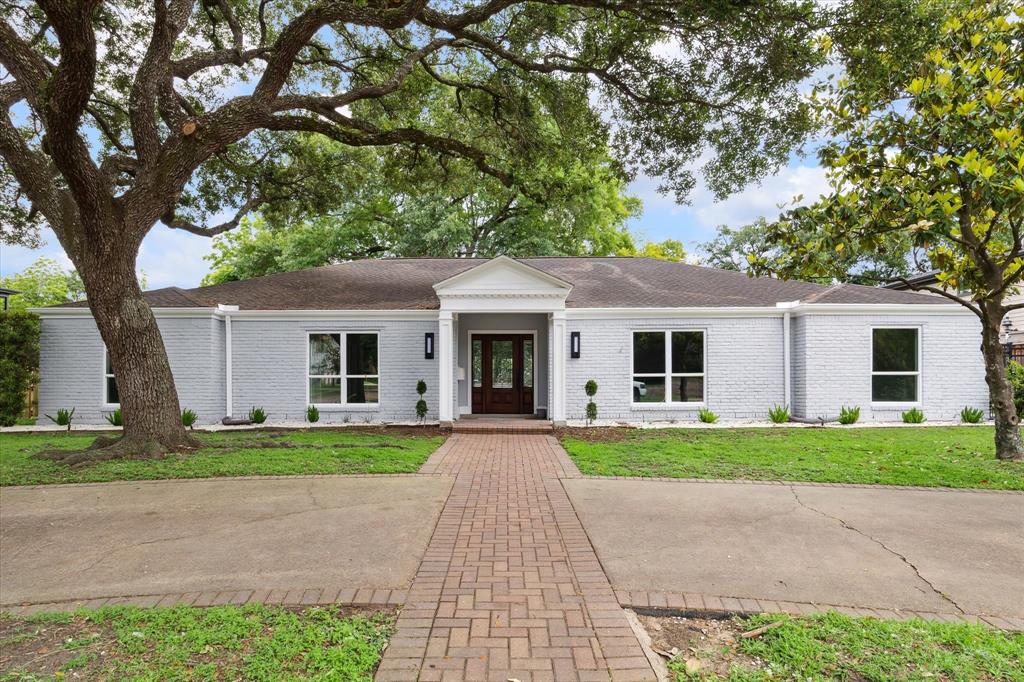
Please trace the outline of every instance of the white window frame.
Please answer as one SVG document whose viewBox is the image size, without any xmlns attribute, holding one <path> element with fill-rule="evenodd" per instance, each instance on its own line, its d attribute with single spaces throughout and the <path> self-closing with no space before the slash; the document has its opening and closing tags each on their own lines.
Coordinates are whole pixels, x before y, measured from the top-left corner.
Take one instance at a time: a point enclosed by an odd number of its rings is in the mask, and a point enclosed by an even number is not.
<svg viewBox="0 0 1024 682">
<path fill-rule="evenodd" d="M 107 379 L 112 378 L 116 379 L 115 375 L 111 372 L 107 373 L 108 350 L 103 343 L 101 357 L 101 374 L 102 378 L 101 385 L 101 405 L 102 409 L 120 409 L 120 403 L 113 403 L 108 401 L 107 384 Z"/>
<path fill-rule="evenodd" d="M 630 329 L 629 380 L 630 401 L 633 409 L 699 409 L 707 405 L 708 375 L 707 356 L 708 336 L 706 328 L 643 329 L 645 328 Z M 661 373 L 634 373 L 635 333 L 661 333 L 665 335 L 665 371 Z M 672 371 L 672 346 L 671 335 L 676 332 L 697 333 L 702 334 L 702 366 L 704 371 L 699 373 L 678 373 Z M 633 395 L 633 378 L 660 377 L 665 378 L 665 402 L 635 402 Z M 671 396 L 671 382 L 674 377 L 702 377 L 702 396 L 700 402 L 688 401 L 672 401 Z"/>
<path fill-rule="evenodd" d="M 307 330 L 305 336 L 305 377 L 306 405 L 314 405 L 318 410 L 326 411 L 379 410 L 382 391 L 381 370 L 382 362 L 380 340 L 380 332 L 376 330 Z M 339 335 L 340 343 L 339 356 L 339 367 L 340 375 L 310 375 L 310 336 L 315 335 L 329 335 Z M 377 348 L 377 374 L 347 374 L 347 338 L 348 334 L 372 335 L 376 338 Z M 376 378 L 378 387 L 378 397 L 376 402 L 356 403 L 348 403 L 347 398 L 347 381 L 351 378 Z M 310 403 L 310 385 L 311 379 L 328 378 L 340 380 L 340 395 L 341 401 L 337 403 Z"/>
<path fill-rule="evenodd" d="M 871 405 L 883 408 L 903 408 L 920 407 L 922 403 L 923 335 L 923 328 L 919 325 L 874 325 L 870 327 L 869 350 L 869 358 L 870 374 L 869 395 L 871 399 Z M 917 346 L 917 371 L 876 371 L 874 367 L 874 332 L 881 329 L 888 330 L 912 330 L 916 332 Z M 874 401 L 873 385 L 875 376 L 916 376 L 916 398 L 912 401 Z"/>
</svg>

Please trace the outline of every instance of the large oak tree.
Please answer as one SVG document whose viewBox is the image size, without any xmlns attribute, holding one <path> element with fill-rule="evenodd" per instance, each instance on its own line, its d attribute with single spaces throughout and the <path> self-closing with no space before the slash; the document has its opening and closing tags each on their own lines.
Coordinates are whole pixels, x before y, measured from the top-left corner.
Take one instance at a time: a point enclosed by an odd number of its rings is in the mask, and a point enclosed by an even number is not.
<svg viewBox="0 0 1024 682">
<path fill-rule="evenodd" d="M 5 241 L 32 241 L 40 225 L 50 226 L 78 270 L 118 380 L 125 423 L 123 439 L 100 456 L 153 454 L 189 445 L 160 331 L 135 279 L 135 260 L 141 241 L 158 224 L 207 236 L 225 232 L 254 210 L 316 194 L 317 178 L 288 173 L 294 135 L 317 135 L 351 147 L 399 145 L 445 162 L 459 160 L 502 183 L 543 197 L 543 177 L 522 172 L 565 138 L 558 130 L 586 129 L 611 147 L 624 166 L 660 177 L 682 199 L 695 183 L 692 163 L 703 155 L 705 181 L 721 196 L 776 168 L 803 139 L 811 123 L 798 86 L 821 62 L 812 38 L 825 27 L 853 46 L 846 53 L 853 68 L 870 68 L 876 21 L 908 27 L 907 0 L 852 2 L 825 11 L 804 0 L 636 0 L 484 0 L 460 2 L 417 0 L 320 0 L 296 3 L 282 0 L 43 0 L 5 3 L 0 28 L 0 101 L 5 109 L 0 121 L 0 218 Z M 428 115 L 427 99 L 445 103 L 445 116 Z M 886 53 L 895 56 L 907 42 L 902 36 Z M 472 126 L 450 125 L 462 116 L 475 118 Z"/>
</svg>

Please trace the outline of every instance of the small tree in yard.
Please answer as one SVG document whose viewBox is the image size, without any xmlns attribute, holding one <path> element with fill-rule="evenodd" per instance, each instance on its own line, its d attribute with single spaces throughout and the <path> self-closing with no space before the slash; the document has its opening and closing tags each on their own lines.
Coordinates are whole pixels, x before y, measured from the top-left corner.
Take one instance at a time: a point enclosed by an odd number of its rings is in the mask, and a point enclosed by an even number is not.
<svg viewBox="0 0 1024 682">
<path fill-rule="evenodd" d="M 818 109 L 838 137 L 819 152 L 834 191 L 814 205 L 791 210 L 771 228 L 770 237 L 784 248 L 774 267 L 785 276 L 840 276 L 849 251 L 876 253 L 897 250 L 911 258 L 923 255 L 938 272 L 939 286 L 918 285 L 903 278 L 909 288 L 933 292 L 965 306 L 981 319 L 985 374 L 995 418 L 996 457 L 1019 460 L 1024 456 L 1013 392 L 1007 379 L 1000 336 L 1002 321 L 1008 312 L 1024 307 L 1024 303 L 1007 303 L 1007 296 L 1020 288 L 1024 269 L 1024 7 L 1018 3 L 983 2 L 946 21 L 939 42 L 895 98 L 881 104 L 863 96 L 852 81 L 840 81 L 819 100 Z"/>
<path fill-rule="evenodd" d="M 25 394 L 35 378 L 39 359 L 39 317 L 30 313 L 18 311 L 0 312 L 0 426 L 10 426 L 15 424 L 24 407 Z"/>
</svg>

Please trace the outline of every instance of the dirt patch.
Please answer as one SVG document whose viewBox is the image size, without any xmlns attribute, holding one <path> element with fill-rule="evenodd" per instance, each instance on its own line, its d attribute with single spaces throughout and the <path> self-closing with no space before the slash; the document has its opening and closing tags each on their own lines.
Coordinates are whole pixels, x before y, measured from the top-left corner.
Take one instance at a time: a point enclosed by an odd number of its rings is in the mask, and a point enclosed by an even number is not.
<svg viewBox="0 0 1024 682">
<path fill-rule="evenodd" d="M 0 680 L 72 679 L 81 680 L 99 679 L 102 671 L 117 661 L 148 656 L 149 652 L 130 654 L 120 649 L 117 644 L 118 640 L 111 622 L 94 622 L 80 614 L 71 615 L 68 619 L 23 619 L 0 614 Z M 332 607 L 340 617 L 362 616 L 368 618 L 378 615 L 396 616 L 397 608 Z M 297 613 L 310 607 L 279 607 Z M 201 662 L 216 664 L 217 660 L 205 660 Z"/>
<path fill-rule="evenodd" d="M 692 672 L 725 676 L 733 666 L 740 666 L 752 670 L 763 668 L 764 664 L 758 659 L 739 652 L 736 647 L 740 634 L 750 629 L 743 618 L 726 618 L 720 619 L 655 616 L 638 614 L 640 621 L 651 637 L 653 649 L 659 653 L 674 654 L 674 662 Z"/>
</svg>

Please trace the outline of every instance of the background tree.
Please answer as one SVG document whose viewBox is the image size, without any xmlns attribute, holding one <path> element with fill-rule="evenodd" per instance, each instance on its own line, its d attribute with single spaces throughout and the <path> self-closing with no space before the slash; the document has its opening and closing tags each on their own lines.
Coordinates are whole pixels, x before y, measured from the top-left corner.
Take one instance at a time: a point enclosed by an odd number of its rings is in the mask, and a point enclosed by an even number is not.
<svg viewBox="0 0 1024 682">
<path fill-rule="evenodd" d="M 754 222 L 736 229 L 723 225 L 718 227 L 716 238 L 698 245 L 701 251 L 700 262 L 707 266 L 743 272 L 753 276 L 777 276 L 781 251 L 779 245 L 769 237 L 773 227 L 765 217 L 759 217 Z M 827 272 L 821 274 L 812 268 L 805 268 L 800 275 L 807 280 L 819 280 L 831 283 L 837 281 L 873 285 L 918 273 L 929 272 L 931 267 L 925 254 L 911 249 L 907 243 L 884 251 L 844 250 L 829 256 L 834 262 Z M 795 197 L 794 202 L 799 203 L 803 197 Z"/>
<path fill-rule="evenodd" d="M 670 261 L 685 261 L 687 254 L 683 243 L 678 240 L 668 238 L 659 242 L 645 241 L 638 247 L 628 243 L 617 251 L 618 256 L 637 256 Z"/>
<path fill-rule="evenodd" d="M 114 5 L 95 0 L 41 0 L 33 3 L 7 2 L 0 26 L 0 103 L 0 142 L 3 238 L 31 243 L 43 223 L 50 226 L 79 272 L 119 384 L 124 420 L 123 439 L 94 457 L 155 455 L 194 443 L 181 424 L 176 390 L 155 318 L 142 297 L 134 271 L 139 244 L 157 223 L 211 237 L 233 228 L 251 211 L 314 201 L 321 179 L 296 160 L 296 133 L 314 134 L 351 147 L 401 146 L 443 164 L 461 162 L 530 197 L 546 195 L 545 158 L 551 153 L 576 154 L 573 141 L 608 143 L 625 167 L 663 178 L 663 187 L 682 200 L 695 183 L 693 161 L 704 155 L 703 178 L 720 197 L 781 165 L 813 125 L 798 86 L 822 62 L 811 38 L 830 28 L 856 46 L 890 15 L 861 5 L 896 9 L 912 0 L 849 1 L 820 10 L 804 0 L 714 1 L 498 0 L 436 5 L 427 0 L 286 2 L 274 0 L 199 3 L 195 0 L 127 0 Z M 913 25 L 914 13 L 896 14 L 903 29 Z M 231 216 L 217 225 L 208 222 L 219 213 Z"/>
<path fill-rule="evenodd" d="M 775 266 L 789 276 L 837 276 L 845 272 L 852 253 L 884 258 L 885 253 L 923 253 L 938 272 L 939 286 L 920 286 L 900 278 L 913 289 L 931 291 L 967 307 L 980 318 L 985 369 L 996 425 L 996 454 L 1001 459 L 1021 459 L 1022 449 L 1012 391 L 1006 377 L 1000 334 L 1005 313 L 1024 306 L 1005 302 L 1008 295 L 1019 288 L 1024 271 L 1024 8 L 1019 3 L 985 2 L 946 21 L 938 45 L 928 52 L 915 75 L 881 108 L 846 80 L 818 96 L 820 113 L 839 137 L 819 152 L 828 171 L 833 192 L 814 205 L 793 209 L 772 226 L 769 237 L 783 248 Z"/>
<path fill-rule="evenodd" d="M 545 167 L 530 170 L 545 174 L 544 196 L 528 195 L 518 185 L 510 187 L 458 159 L 439 164 L 435 159 L 400 148 L 355 149 L 329 141 L 307 137 L 301 141 L 303 155 L 288 171 L 294 173 L 299 163 L 309 166 L 309 174 L 323 178 L 317 187 L 319 214 L 311 218 L 304 201 L 278 202 L 264 214 L 245 221 L 239 229 L 214 237 L 211 271 L 203 283 L 211 284 L 367 257 L 400 256 L 469 257 L 560 255 L 606 255 L 634 247 L 624 223 L 640 212 L 640 201 L 625 194 L 625 174 L 604 148 L 596 145 L 589 157 L 549 153 Z"/>
<path fill-rule="evenodd" d="M 75 269 L 66 270 L 54 259 L 42 257 L 35 261 L 21 272 L 0 278 L 0 287 L 16 290 L 20 293 L 9 300 L 10 310 L 25 310 L 31 308 L 80 301 L 85 298 L 84 286 Z"/>
</svg>

